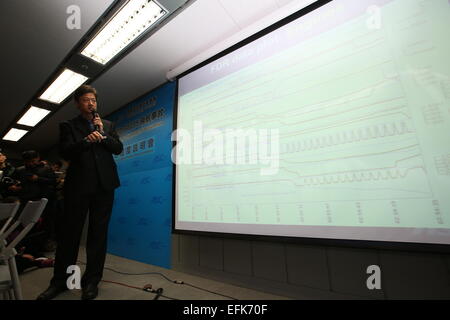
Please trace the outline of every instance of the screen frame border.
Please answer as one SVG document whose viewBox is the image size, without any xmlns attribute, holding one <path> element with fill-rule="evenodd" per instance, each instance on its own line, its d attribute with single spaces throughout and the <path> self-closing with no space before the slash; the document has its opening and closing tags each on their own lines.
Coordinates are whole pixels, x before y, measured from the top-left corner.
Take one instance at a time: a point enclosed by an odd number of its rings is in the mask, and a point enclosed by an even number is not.
<svg viewBox="0 0 450 320">
<path fill-rule="evenodd" d="M 172 200 L 172 234 L 192 236 L 199 236 L 215 238 L 250 241 L 271 242 L 286 244 L 290 244 L 331 247 L 343 247 L 361 249 L 388 250 L 447 254 L 450 253 L 450 244 L 429 243 L 371 240 L 361 240 L 329 238 L 296 237 L 286 236 L 260 235 L 233 233 L 201 231 L 182 229 L 176 228 L 176 165 L 173 161 Z M 176 77 L 176 83 L 173 119 L 173 130 L 177 130 L 178 112 L 178 100 L 179 80 L 183 77 L 252 42 L 280 28 L 293 21 L 326 5 L 335 0 L 319 0 L 260 31 L 211 57 L 182 73 Z M 174 153 L 176 149 L 176 141 L 172 141 L 172 149 Z"/>
</svg>

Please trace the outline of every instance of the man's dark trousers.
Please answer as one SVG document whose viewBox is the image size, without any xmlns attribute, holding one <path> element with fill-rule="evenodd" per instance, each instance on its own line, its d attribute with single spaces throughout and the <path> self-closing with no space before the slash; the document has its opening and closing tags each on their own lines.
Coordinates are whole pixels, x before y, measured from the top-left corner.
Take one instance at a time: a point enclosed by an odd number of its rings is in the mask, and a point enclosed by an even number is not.
<svg viewBox="0 0 450 320">
<path fill-rule="evenodd" d="M 106 190 L 100 189 L 94 193 L 85 194 L 72 192 L 65 194 L 64 205 L 64 212 L 61 217 L 58 228 L 61 231 L 58 235 L 58 243 L 55 260 L 54 276 L 51 282 L 52 285 L 61 286 L 66 286 L 66 280 L 71 275 L 66 273 L 69 265 L 77 265 L 77 259 L 80 241 L 87 214 L 89 211 L 88 236 L 86 245 L 87 259 L 87 263 L 85 272 L 81 280 L 82 288 L 89 284 L 98 284 L 102 277 L 106 254 L 107 244 L 107 235 L 114 197 L 114 190 Z"/>
</svg>

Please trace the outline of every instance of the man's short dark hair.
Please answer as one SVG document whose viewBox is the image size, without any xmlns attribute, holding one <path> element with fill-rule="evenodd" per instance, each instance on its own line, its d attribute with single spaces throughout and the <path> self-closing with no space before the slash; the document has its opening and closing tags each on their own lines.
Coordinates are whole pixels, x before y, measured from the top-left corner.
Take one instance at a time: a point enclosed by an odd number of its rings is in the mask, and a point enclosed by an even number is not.
<svg viewBox="0 0 450 320">
<path fill-rule="evenodd" d="M 53 161 L 52 165 L 56 165 L 62 168 L 63 166 L 63 164 L 61 160 L 58 160 L 54 162 Z"/>
<path fill-rule="evenodd" d="M 89 93 L 93 93 L 94 94 L 96 99 L 97 99 L 97 93 L 96 89 L 89 85 L 82 85 L 76 90 L 74 94 L 74 98 L 75 102 L 79 102 L 79 98 L 85 94 Z"/>
<path fill-rule="evenodd" d="M 27 160 L 31 160 L 37 158 L 41 157 L 40 156 L 38 152 L 34 150 L 27 150 L 29 151 L 24 151 L 22 154 L 22 159 L 26 161 Z"/>
</svg>

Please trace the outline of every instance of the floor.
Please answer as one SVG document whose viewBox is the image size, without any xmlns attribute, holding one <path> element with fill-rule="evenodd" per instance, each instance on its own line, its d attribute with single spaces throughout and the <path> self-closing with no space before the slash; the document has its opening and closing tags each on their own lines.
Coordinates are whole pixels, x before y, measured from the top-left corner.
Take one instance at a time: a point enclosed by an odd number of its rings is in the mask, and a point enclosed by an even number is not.
<svg viewBox="0 0 450 320">
<path fill-rule="evenodd" d="M 139 262 L 108 254 L 106 260 L 103 280 L 99 286 L 99 294 L 96 300 L 154 300 L 156 294 L 131 287 L 142 288 L 148 284 L 154 289 L 163 288 L 162 296 L 158 298 L 162 300 L 172 299 L 183 300 L 230 300 L 234 299 L 243 300 L 289 300 L 289 298 L 253 290 L 195 276 Z M 48 287 L 53 272 L 53 268 L 30 269 L 20 276 L 24 300 L 33 300 Z M 81 290 L 73 289 L 59 295 L 55 300 L 79 300 L 81 296 Z M 78 264 L 82 273 L 84 270 L 85 253 L 84 249 L 80 249 Z M 129 275 L 121 274 L 114 271 L 137 274 L 148 273 L 143 275 Z M 165 277 L 171 280 L 181 280 L 184 284 L 177 284 L 169 281 Z"/>
</svg>

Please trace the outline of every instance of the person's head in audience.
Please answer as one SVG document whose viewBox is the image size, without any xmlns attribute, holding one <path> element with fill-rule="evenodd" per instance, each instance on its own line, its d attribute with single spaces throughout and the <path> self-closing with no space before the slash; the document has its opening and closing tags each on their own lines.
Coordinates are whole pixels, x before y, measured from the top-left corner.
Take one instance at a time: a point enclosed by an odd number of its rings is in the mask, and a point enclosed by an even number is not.
<svg viewBox="0 0 450 320">
<path fill-rule="evenodd" d="M 58 161 L 52 163 L 51 166 L 52 170 L 55 172 L 60 172 L 62 169 L 63 164 L 62 161 L 58 160 Z"/>
<path fill-rule="evenodd" d="M 7 158 L 5 154 L 0 151 L 0 169 L 4 168 L 6 165 Z"/>
<path fill-rule="evenodd" d="M 28 168 L 34 168 L 41 165 L 40 156 L 38 152 L 34 150 L 27 150 L 29 151 L 24 151 L 22 154 L 22 158 L 24 162 L 25 167 Z"/>
</svg>

